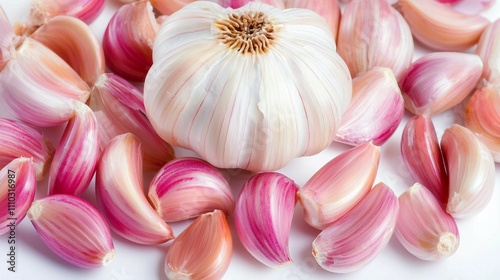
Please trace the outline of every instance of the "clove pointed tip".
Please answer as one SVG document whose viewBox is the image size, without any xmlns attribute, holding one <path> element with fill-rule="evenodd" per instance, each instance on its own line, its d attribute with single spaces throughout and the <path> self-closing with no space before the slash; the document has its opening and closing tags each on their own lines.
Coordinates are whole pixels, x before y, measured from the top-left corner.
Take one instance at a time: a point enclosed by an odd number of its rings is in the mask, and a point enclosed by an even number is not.
<svg viewBox="0 0 500 280">
<path fill-rule="evenodd" d="M 41 214 L 42 210 L 42 206 L 39 202 L 35 201 L 36 202 L 33 202 L 27 213 L 28 218 L 32 221 L 37 220 Z"/>
<path fill-rule="evenodd" d="M 115 249 L 113 249 L 103 258 L 102 263 L 102 265 L 105 267 L 109 265 L 114 259 L 116 254 Z"/>
</svg>

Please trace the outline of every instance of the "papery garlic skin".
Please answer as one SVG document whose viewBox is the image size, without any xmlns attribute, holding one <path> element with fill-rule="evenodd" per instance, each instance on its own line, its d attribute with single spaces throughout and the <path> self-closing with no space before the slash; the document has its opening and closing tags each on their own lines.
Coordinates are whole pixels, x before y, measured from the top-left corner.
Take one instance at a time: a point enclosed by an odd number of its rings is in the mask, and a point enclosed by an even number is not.
<svg viewBox="0 0 500 280">
<path fill-rule="evenodd" d="M 199 215 L 217 210 L 223 211 L 225 215 L 229 216 L 234 212 L 235 202 L 229 184 L 220 171 L 206 162 L 202 160 L 194 158 L 181 158 L 169 162 L 165 166 L 160 169 L 151 182 L 148 192 L 148 199 L 165 222 L 173 222 L 185 220 L 198 217 Z"/>
<path fill-rule="evenodd" d="M 253 171 L 267 171 L 279 169 L 295 157 L 319 153 L 331 143 L 340 123 L 340 119 L 350 100 L 352 89 L 351 80 L 346 65 L 335 52 L 335 43 L 330 30 L 323 19 L 313 12 L 305 9 L 295 9 L 281 10 L 265 4 L 252 2 L 237 10 L 225 9 L 213 3 L 200 1 L 188 5 L 167 19 L 162 25 L 154 44 L 153 57 L 154 63 L 146 79 L 144 90 L 144 100 L 147 115 L 158 134 L 167 142 L 180 147 L 191 149 L 213 165 L 222 168 L 241 168 Z M 244 22 L 243 17 L 248 17 L 260 30 L 235 41 L 231 37 L 230 25 Z"/>
<path fill-rule="evenodd" d="M 448 198 L 448 178 L 444 164 L 441 150 L 439 145 L 439 141 L 431 118 L 427 116 L 418 115 L 411 118 L 404 127 L 401 140 L 401 154 L 407 168 L 415 181 L 427 187 L 442 205 L 446 205 Z"/>
<path fill-rule="evenodd" d="M 410 27 L 413 35 L 416 39 L 427 47 L 437 51 L 462 51 L 471 47 L 477 43 L 483 31 L 491 23 L 488 19 L 480 15 L 470 15 L 459 12 L 453 9 L 447 5 L 433 0 L 400 0 L 396 5 Z"/>
<path fill-rule="evenodd" d="M 2 235 L 15 230 L 15 226 L 11 225 L 17 225 L 23 220 L 27 213 L 30 206 L 34 199 L 37 185 L 36 176 L 33 160 L 30 158 L 20 157 L 12 161 L 0 170 L 0 209 L 4 209 L 0 213 L 0 235 Z M 11 233 L 10 235 L 16 235 Z"/>
<path fill-rule="evenodd" d="M 153 43 L 157 34 L 159 28 L 159 24 L 156 20 L 153 12 L 153 8 L 148 1 L 141 1 L 122 6 L 113 16 L 109 22 L 104 34 L 103 41 L 103 47 L 106 58 L 106 64 L 113 72 L 128 80 L 140 82 L 143 82 L 149 69 L 153 63 L 152 56 Z"/>
<path fill-rule="evenodd" d="M 415 114 L 420 114 L 435 115 L 447 110 L 463 101 L 477 85 L 481 77 L 482 73 L 483 65 L 479 56 L 473 54 L 450 52 L 436 52 L 424 55 L 413 63 L 399 82 L 405 103 L 406 109 Z"/>
<path fill-rule="evenodd" d="M 477 46 L 475 53 L 480 56 L 484 64 L 483 69 L 483 78 L 491 83 L 500 85 L 500 19 L 498 19 L 487 27 L 482 34 Z"/>
<path fill-rule="evenodd" d="M 57 148 L 51 166 L 48 184 L 49 194 L 69 194 L 77 196 L 83 193 L 88 187 L 94 175 L 99 157 L 99 137 L 97 125 L 97 121 L 91 109 L 87 105 L 79 103 L 76 109 L 74 116 L 67 124 Z"/>
<path fill-rule="evenodd" d="M 492 197 L 495 183 L 495 165 L 491 154 L 486 146 L 468 129 L 456 124 L 445 130 L 441 140 L 441 147 L 449 177 L 449 196 L 446 211 L 456 218 L 464 218 L 473 216 L 481 212 L 488 204 Z"/>
<path fill-rule="evenodd" d="M 358 270 L 365 266 L 379 254 L 385 247 L 389 241 L 396 225 L 399 206 L 397 197 L 389 187 L 383 183 L 379 183 L 350 211 L 344 216 L 330 225 L 317 236 L 312 245 L 312 253 L 319 265 L 327 271 L 339 273 L 346 273 Z"/>
<path fill-rule="evenodd" d="M 495 162 L 500 162 L 500 85 L 497 87 L 489 85 L 476 91 L 469 100 L 466 107 L 465 121 L 466 127 L 476 134 L 477 137 L 487 146 L 491 153 Z"/>
<path fill-rule="evenodd" d="M 107 223 L 97 209 L 89 203 L 81 198 L 69 195 L 58 194 L 45 197 L 34 202 L 31 206 L 28 212 L 28 216 L 43 242 L 57 255 L 66 261 L 80 267 L 91 268 L 95 268 L 109 265 L 113 260 L 115 256 L 115 251 L 110 230 Z"/>
<path fill-rule="evenodd" d="M 380 146 L 388 140 L 396 130 L 402 119 L 404 114 L 404 105 L 403 98 L 396 79 L 391 69 L 380 67 L 375 67 L 361 74 L 353 79 L 353 98 L 346 112 L 342 118 L 341 125 L 335 137 L 335 141 L 355 146 L 363 143 L 373 141 L 373 144 Z"/>
<path fill-rule="evenodd" d="M 459 234 L 457 226 L 452 216 L 445 212 L 441 204 L 428 189 L 417 182 L 399 197 L 399 216 L 394 234 L 406 250 L 413 255 L 423 260 L 432 261 L 443 259 L 448 257 L 455 253 L 459 245 Z"/>
<path fill-rule="evenodd" d="M 300 203 L 304 209 L 304 218 L 307 223 L 313 227 L 322 230 L 343 216 L 357 204 L 371 189 L 377 173 L 380 159 L 380 147 L 376 146 L 372 142 L 367 142 L 351 149 L 339 155 L 327 163 L 310 178 L 305 185 L 298 193 L 298 198 Z"/>
<path fill-rule="evenodd" d="M 143 180 L 142 166 L 141 145 L 139 141 L 133 134 L 128 133 L 115 137 L 104 150 L 101 155 L 96 173 L 96 194 L 97 202 L 104 216 L 110 225 L 111 229 L 121 236 L 133 242 L 141 244 L 160 244 L 174 238 L 172 230 L 168 224 L 164 222 L 157 212 L 152 208 L 143 192 Z"/>
<path fill-rule="evenodd" d="M 42 132 L 23 123 L 18 121 L 0 118 L 0 168 L 3 168 L 13 160 L 20 157 L 32 158 L 37 180 L 43 179 L 48 171 L 52 161 L 54 153 L 54 149 L 52 145 Z"/>
<path fill-rule="evenodd" d="M 236 204 L 235 215 L 235 223 L 236 231 L 242 244 L 251 255 L 264 264 L 270 267 L 282 267 L 292 262 L 289 251 L 289 238 L 293 215 L 296 202 L 296 194 L 298 190 L 298 186 L 289 178 L 284 175 L 277 173 L 268 172 L 258 174 L 251 177 L 245 184 L 240 193 Z"/>
<path fill-rule="evenodd" d="M 109 73 L 101 75 L 92 90 L 92 95 L 93 107 L 95 111 L 101 111 L 105 116 L 107 120 L 99 120 L 98 124 L 100 132 L 104 137 L 101 138 L 101 146 L 105 146 L 117 135 L 129 132 L 135 134 L 142 144 L 144 162 L 143 167 L 147 170 L 157 171 L 167 162 L 175 158 L 175 153 L 174 149 L 157 135 L 147 117 L 146 117 L 142 93 L 130 83 L 116 75 Z"/>
<path fill-rule="evenodd" d="M 346 7 L 341 19 L 338 38 L 338 53 L 344 60 L 349 68 L 350 72 L 353 77 L 370 69 L 377 66 L 391 68 L 398 80 L 411 63 L 413 55 L 414 47 L 412 35 L 409 27 L 400 13 L 388 4 L 386 0 L 356 0 L 350 2 Z"/>
<path fill-rule="evenodd" d="M 168 279 L 175 280 L 179 279 L 200 280 L 212 280 L 221 279 L 227 270 L 231 259 L 233 246 L 231 232 L 225 216 L 222 211 L 216 210 L 213 212 L 201 215 L 176 238 L 171 245 L 167 253 L 165 260 L 165 273 Z"/>
<path fill-rule="evenodd" d="M 80 77 L 90 85 L 94 84 L 96 80 L 105 70 L 105 63 L 103 50 L 99 41 L 89 26 L 79 19 L 69 16 L 56 16 L 50 20 L 30 36 L 50 49 L 70 65 L 80 76 Z"/>
<path fill-rule="evenodd" d="M 88 99 L 90 92 L 88 86 L 68 64 L 48 48 L 31 38 L 26 38 L 13 57 L 7 64 L 0 74 L 0 94 L 5 108 L 11 115 L 20 120 L 33 125 L 43 127 L 52 127 L 62 124 L 70 119 L 74 114 L 75 102 L 84 102 Z"/>
</svg>

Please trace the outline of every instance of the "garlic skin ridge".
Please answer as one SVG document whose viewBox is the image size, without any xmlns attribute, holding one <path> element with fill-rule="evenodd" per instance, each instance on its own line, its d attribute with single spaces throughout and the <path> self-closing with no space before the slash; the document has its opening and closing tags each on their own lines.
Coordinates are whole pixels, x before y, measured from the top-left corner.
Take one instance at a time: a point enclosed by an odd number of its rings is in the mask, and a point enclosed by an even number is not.
<svg viewBox="0 0 500 280">
<path fill-rule="evenodd" d="M 335 44 L 331 31 L 322 18 L 312 11 L 304 9 L 281 10 L 265 4 L 252 2 L 237 10 L 225 9 L 213 3 L 200 1 L 189 4 L 171 16 L 162 24 L 153 48 L 153 65 L 146 78 L 144 90 L 144 101 L 147 115 L 156 131 L 165 141 L 173 145 L 193 150 L 212 165 L 222 168 L 241 168 L 256 172 L 278 170 L 295 157 L 317 154 L 331 143 L 339 126 L 341 117 L 348 105 L 352 91 L 351 79 L 345 64 L 335 52 Z M 232 41 L 228 26 L 241 20 L 243 13 L 256 21 L 265 20 L 261 31 L 269 34 L 253 33 L 254 38 L 264 44 L 260 46 L 249 41 Z M 184 29 L 196 26 L 195 30 L 186 33 Z"/>
</svg>

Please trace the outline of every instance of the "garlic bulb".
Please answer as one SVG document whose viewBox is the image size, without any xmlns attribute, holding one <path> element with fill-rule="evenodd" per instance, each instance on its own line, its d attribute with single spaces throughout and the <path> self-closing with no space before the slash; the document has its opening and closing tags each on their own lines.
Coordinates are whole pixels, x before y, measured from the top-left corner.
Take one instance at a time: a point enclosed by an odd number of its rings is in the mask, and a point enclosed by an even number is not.
<svg viewBox="0 0 500 280">
<path fill-rule="evenodd" d="M 168 18 L 162 25 L 155 41 L 153 52 L 153 65 L 146 78 L 144 89 L 144 100 L 147 115 L 158 134 L 168 143 L 193 150 L 213 165 L 222 168 L 241 168 L 253 171 L 267 171 L 279 169 L 295 157 L 319 153 L 331 143 L 340 124 L 340 120 L 350 101 L 352 89 L 351 80 L 347 67 L 335 51 L 335 43 L 330 28 L 322 18 L 312 11 L 304 9 L 294 9 L 282 10 L 265 4 L 252 2 L 239 9 L 223 8 L 211 2 L 199 1 L 188 5 Z"/>
</svg>

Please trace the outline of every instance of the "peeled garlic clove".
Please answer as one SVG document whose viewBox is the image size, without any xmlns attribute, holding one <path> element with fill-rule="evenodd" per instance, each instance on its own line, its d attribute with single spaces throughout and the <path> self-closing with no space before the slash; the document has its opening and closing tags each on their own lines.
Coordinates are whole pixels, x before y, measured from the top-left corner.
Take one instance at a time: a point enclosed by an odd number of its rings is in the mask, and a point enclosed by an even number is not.
<svg viewBox="0 0 500 280">
<path fill-rule="evenodd" d="M 404 102 L 396 79 L 391 69 L 379 67 L 375 67 L 361 74 L 353 79 L 353 98 L 346 112 L 342 118 L 341 125 L 336 135 L 334 140 L 351 145 L 358 145 L 366 142 L 373 141 L 373 144 L 380 146 L 387 141 L 397 128 L 403 117 L 404 111 Z"/>
<path fill-rule="evenodd" d="M 87 24 L 76 18 L 69 16 L 56 16 L 50 20 L 30 36 L 50 49 L 70 65 L 80 76 L 80 77 L 90 85 L 93 85 L 98 77 L 104 72 L 105 68 L 104 54 L 100 43 L 96 36 Z"/>
<path fill-rule="evenodd" d="M 425 186 L 429 189 L 442 205 L 446 205 L 448 198 L 448 177 L 445 170 L 443 159 L 437 135 L 434 126 L 430 117 L 418 115 L 411 118 L 405 126 L 402 134 L 401 145 L 401 153 L 406 166 L 411 174 L 414 180 Z"/>
<path fill-rule="evenodd" d="M 500 84 L 500 19 L 497 19 L 494 23 L 487 27 L 482 34 L 477 46 L 475 53 L 480 56 L 482 61 L 484 65 L 483 70 L 483 78 L 492 83 L 496 84 Z"/>
<path fill-rule="evenodd" d="M 483 210 L 488 204 L 492 197 L 495 183 L 495 165 L 492 156 L 488 149 L 471 131 L 464 127 L 456 124 L 445 130 L 441 140 L 441 145 L 449 178 L 449 197 L 446 211 L 456 218 L 462 218 L 474 216 Z"/>
<path fill-rule="evenodd" d="M 235 215 L 235 227 L 240 240 L 245 248 L 251 255 L 264 264 L 273 268 L 284 266 L 292 262 L 288 248 L 290 231 L 296 200 L 296 194 L 298 190 L 298 186 L 289 178 L 282 174 L 269 172 L 255 175 L 248 180 L 243 187 L 240 193 L 236 204 Z"/>
<path fill-rule="evenodd" d="M 15 35 L 13 31 L 12 26 L 9 21 L 5 13 L 0 6 L 0 73 L 5 65 L 12 57 L 15 51 L 14 45 L 14 41 Z"/>
<path fill-rule="evenodd" d="M 118 234 L 127 239 L 133 242 L 141 244 L 160 244 L 174 238 L 172 230 L 169 225 L 165 223 L 159 215 L 150 205 L 143 191 L 142 163 L 141 146 L 138 139 L 132 134 L 128 133 L 115 137 L 104 150 L 99 161 L 96 173 L 96 196 L 99 207 L 113 230 Z"/>
<path fill-rule="evenodd" d="M 61 194 L 47 196 L 32 203 L 28 212 L 28 216 L 43 242 L 57 255 L 68 262 L 80 267 L 91 268 L 95 268 L 109 265 L 113 260 L 115 256 L 115 251 L 114 246 L 109 228 L 103 217 L 96 208 L 86 201 L 78 197 Z"/>
<path fill-rule="evenodd" d="M 159 11 L 161 14 L 166 15 L 170 15 L 179 10 L 188 4 L 197 1 L 195 0 L 149 0 L 155 9 Z"/>
<path fill-rule="evenodd" d="M 448 257 L 455 253 L 459 245 L 459 234 L 457 226 L 452 216 L 445 212 L 441 204 L 427 188 L 417 182 L 399 197 L 399 204 L 400 208 L 395 231 L 395 235 L 408 252 L 420 259 L 431 261 L 443 259 Z"/>
<path fill-rule="evenodd" d="M 100 131 L 106 130 L 107 137 L 103 138 L 105 146 L 109 141 L 105 141 L 119 134 L 111 135 L 114 131 L 120 132 L 120 134 L 129 132 L 135 134 L 142 144 L 143 150 L 144 168 L 148 170 L 158 170 L 167 162 L 175 158 L 175 152 L 172 147 L 158 136 L 146 116 L 144 106 L 142 93 L 130 83 L 114 74 L 106 73 L 100 76 L 92 91 L 92 98 L 94 103 L 95 109 L 103 112 L 109 122 L 99 123 Z M 103 125 L 113 126 L 111 129 L 102 127 Z"/>
<path fill-rule="evenodd" d="M 49 188 L 49 194 L 69 194 L 77 196 L 81 194 L 87 189 L 94 174 L 99 156 L 99 138 L 96 118 L 91 109 L 84 104 L 79 104 L 76 109 L 75 115 L 67 124 L 54 156 L 54 159 L 51 166 L 48 184 Z"/>
<path fill-rule="evenodd" d="M 433 0 L 400 0 L 396 6 L 401 13 L 410 27 L 413 36 L 424 45 L 432 49 L 439 51 L 460 51 L 468 49 L 477 43 L 483 31 L 491 23 L 488 19 L 480 15 L 470 15 L 459 12 L 453 9 L 447 5 Z"/>
<path fill-rule="evenodd" d="M 168 279 L 189 279 L 193 280 L 212 279 L 221 279 L 227 270 L 231 259 L 233 246 L 232 241 L 231 232 L 225 216 L 222 211 L 216 210 L 214 212 L 201 215 L 176 238 L 171 245 L 166 256 L 165 263 L 165 273 Z"/>
<path fill-rule="evenodd" d="M 379 183 L 350 211 L 344 216 L 323 230 L 313 242 L 312 249 L 313 255 L 320 266 L 326 270 L 338 273 L 346 273 L 358 270 L 365 266 L 379 254 L 385 247 L 389 241 L 396 225 L 398 210 L 398 199 L 391 189 L 383 183 Z"/>
<path fill-rule="evenodd" d="M 219 170 L 202 160 L 194 158 L 181 158 L 169 162 L 157 172 L 149 187 L 148 197 L 153 206 L 163 219 L 167 222 L 173 222 L 185 220 L 197 217 L 202 214 L 213 211 L 217 209 L 223 211 L 225 215 L 231 215 L 234 210 L 234 199 L 227 181 Z"/>
<path fill-rule="evenodd" d="M 31 38 L 26 38 L 13 57 L 7 64 L 0 74 L 0 88 L 4 107 L 15 117 L 20 120 L 33 125 L 43 127 L 50 127 L 62 124 L 70 119 L 74 114 L 75 102 L 85 102 L 89 96 L 90 92 L 88 86 L 68 64 L 48 48 Z"/>
<path fill-rule="evenodd" d="M 406 109 L 415 114 L 424 114 L 431 115 L 438 114 L 462 102 L 477 85 L 482 73 L 483 65 L 479 56 L 472 54 L 448 52 L 438 52 L 426 54 L 413 63 L 399 82 L 405 103 Z"/>
<path fill-rule="evenodd" d="M 370 142 L 367 142 L 351 149 L 339 155 L 326 164 L 310 178 L 303 188 L 298 193 L 298 199 L 304 209 L 304 219 L 310 225 L 318 229 L 324 229 L 344 215 L 356 205 L 371 189 L 377 173 L 380 157 L 380 147 L 376 146 Z"/>
<path fill-rule="evenodd" d="M 149 69 L 153 63 L 152 58 L 152 51 L 153 43 L 159 29 L 159 25 L 155 18 L 151 4 L 147 1 L 141 1 L 122 6 L 113 16 L 109 22 L 103 38 L 103 47 L 107 66 L 115 73 L 126 79 L 134 81 L 143 82 Z"/>
<path fill-rule="evenodd" d="M 365 0 L 361 1 L 352 1 L 346 7 L 341 19 L 337 43 L 338 43 L 338 53 L 344 60 L 349 68 L 350 72 L 353 77 L 370 69 L 377 66 L 391 68 L 398 80 L 411 63 L 414 49 L 414 45 L 410 29 L 408 25 L 400 14 L 384 0 Z"/>
<path fill-rule="evenodd" d="M 36 176 L 33 159 L 29 158 L 22 157 L 12 160 L 12 161 L 0 170 L 0 209 L 4 209 L 0 213 L 0 235 L 10 232 L 15 231 L 15 226 L 19 224 L 25 217 L 34 199 L 37 185 Z"/>
<path fill-rule="evenodd" d="M 467 103 L 465 119 L 466 127 L 476 134 L 476 135 L 488 148 L 492 154 L 494 161 L 500 162 L 500 88 L 489 85 L 476 91 Z"/>
<path fill-rule="evenodd" d="M 302 8 L 309 9 L 317 13 L 325 19 L 329 25 L 333 33 L 334 38 L 337 38 L 338 28 L 339 28 L 341 15 L 340 6 L 337 0 L 283 0 L 285 8 Z M 273 6 L 280 7 L 275 5 Z"/>
<path fill-rule="evenodd" d="M 39 180 L 43 179 L 48 171 L 53 158 L 54 152 L 52 145 L 42 132 L 27 125 L 21 122 L 2 118 L 0 118 L 0 168 L 3 168 L 16 158 L 21 157 L 31 158 L 33 160 L 33 164 L 36 174 L 36 179 Z"/>
</svg>

